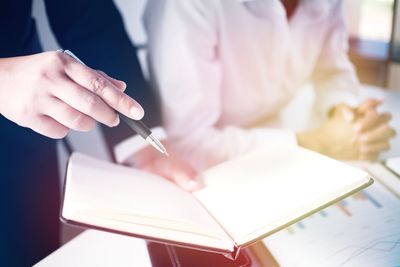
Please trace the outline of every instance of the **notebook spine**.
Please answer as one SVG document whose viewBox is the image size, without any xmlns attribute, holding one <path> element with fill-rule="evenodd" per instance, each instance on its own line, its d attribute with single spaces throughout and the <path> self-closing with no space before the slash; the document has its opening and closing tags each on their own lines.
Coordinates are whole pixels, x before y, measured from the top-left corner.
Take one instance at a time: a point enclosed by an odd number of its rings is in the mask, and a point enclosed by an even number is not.
<svg viewBox="0 0 400 267">
<path fill-rule="evenodd" d="M 223 255 L 231 260 L 236 260 L 240 254 L 241 248 L 235 241 L 234 246 L 234 250 L 232 252 L 228 253 L 224 253 Z"/>
</svg>

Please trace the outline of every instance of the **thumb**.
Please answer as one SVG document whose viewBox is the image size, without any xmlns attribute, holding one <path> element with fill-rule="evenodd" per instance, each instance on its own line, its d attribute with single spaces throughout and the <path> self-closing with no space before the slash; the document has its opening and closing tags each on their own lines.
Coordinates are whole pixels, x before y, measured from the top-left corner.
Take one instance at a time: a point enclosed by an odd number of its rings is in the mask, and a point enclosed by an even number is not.
<svg viewBox="0 0 400 267">
<path fill-rule="evenodd" d="M 353 109 L 347 105 L 343 104 L 342 104 L 338 106 L 337 106 L 334 113 L 334 117 L 343 119 L 347 122 L 350 123 L 354 121 L 355 119 L 355 113 Z"/>
</svg>

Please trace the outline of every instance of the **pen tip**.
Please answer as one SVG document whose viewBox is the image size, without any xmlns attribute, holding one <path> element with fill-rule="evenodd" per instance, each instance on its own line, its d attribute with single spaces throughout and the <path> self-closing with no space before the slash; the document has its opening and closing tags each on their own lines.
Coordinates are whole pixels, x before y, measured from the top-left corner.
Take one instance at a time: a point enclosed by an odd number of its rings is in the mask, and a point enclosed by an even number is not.
<svg viewBox="0 0 400 267">
<path fill-rule="evenodd" d="M 160 152 L 165 155 L 168 156 L 169 156 L 168 152 L 167 151 L 160 141 L 157 139 L 151 134 L 146 138 L 146 142 L 147 141 Z"/>
</svg>

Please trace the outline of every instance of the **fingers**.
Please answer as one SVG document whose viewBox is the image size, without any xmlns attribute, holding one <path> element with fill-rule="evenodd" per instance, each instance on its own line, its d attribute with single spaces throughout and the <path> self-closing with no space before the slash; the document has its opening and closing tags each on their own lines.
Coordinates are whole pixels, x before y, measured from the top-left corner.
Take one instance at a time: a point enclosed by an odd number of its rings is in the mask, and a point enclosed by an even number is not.
<svg viewBox="0 0 400 267">
<path fill-rule="evenodd" d="M 180 160 L 176 159 L 172 156 L 166 158 L 162 156 L 162 158 L 158 157 L 154 162 L 153 161 L 155 170 L 161 175 L 172 181 L 185 190 L 190 191 L 194 191 L 199 189 L 203 187 L 203 184 L 199 181 L 195 179 L 196 174 L 194 170 L 187 165 L 180 162 Z"/>
<path fill-rule="evenodd" d="M 382 141 L 384 142 L 375 143 L 371 144 L 361 145 L 360 150 L 360 154 L 363 155 L 379 154 L 380 152 L 385 151 L 390 149 L 390 145 L 388 141 Z"/>
<path fill-rule="evenodd" d="M 34 125 L 36 126 L 31 128 L 38 133 L 51 138 L 56 139 L 60 139 L 65 137 L 68 133 L 69 129 L 55 120 L 48 116 L 45 115 L 39 116 L 35 119 Z"/>
<path fill-rule="evenodd" d="M 185 190 L 191 192 L 200 189 L 205 186 L 199 181 L 194 179 L 194 174 L 189 171 L 179 168 L 181 169 L 173 169 L 168 177 L 171 179 L 178 185 Z"/>
<path fill-rule="evenodd" d="M 390 149 L 390 145 L 388 141 L 384 141 L 384 142 L 369 144 L 361 145 L 359 153 L 359 160 L 365 160 L 372 161 L 377 160 L 380 153 L 382 152 Z"/>
<path fill-rule="evenodd" d="M 396 133 L 389 125 L 385 123 L 386 124 L 381 124 L 381 125 L 372 130 L 362 134 L 360 137 L 360 141 L 364 143 L 374 143 L 388 140 L 396 135 Z"/>
<path fill-rule="evenodd" d="M 119 90 L 107 79 L 95 71 L 75 61 L 68 64 L 66 70 L 66 74 L 74 81 L 83 87 L 89 90 L 97 95 L 108 105 L 114 109 L 131 118 L 137 120 L 141 119 L 144 115 L 143 108 L 133 99 Z"/>
<path fill-rule="evenodd" d="M 391 120 L 391 115 L 388 113 L 379 114 L 374 110 L 369 110 L 355 125 L 355 127 L 358 132 L 365 132 L 377 127 L 382 124 L 384 124 Z"/>
<path fill-rule="evenodd" d="M 142 169 L 150 172 L 155 173 L 173 182 L 179 186 L 183 189 L 189 191 L 194 191 L 199 189 L 203 187 L 203 184 L 199 181 L 195 179 L 196 173 L 191 167 L 181 160 L 177 158 L 173 155 L 166 157 L 160 154 L 151 147 L 147 147 L 143 149 L 135 154 L 132 159 L 136 166 Z"/>
<path fill-rule="evenodd" d="M 383 100 L 373 99 L 366 99 L 357 109 L 357 113 L 362 114 L 364 114 L 370 110 L 374 110 L 375 109 L 381 104 L 382 104 Z"/>
<path fill-rule="evenodd" d="M 109 106 L 97 95 L 82 87 L 78 85 L 74 82 L 70 80 L 66 77 L 65 81 L 60 83 L 59 87 L 53 91 L 54 96 L 64 102 L 71 107 L 84 114 L 110 127 L 114 127 L 119 124 L 119 118 L 116 112 Z"/>
<path fill-rule="evenodd" d="M 100 70 L 97 70 L 97 72 L 105 78 L 109 80 L 116 88 L 123 92 L 124 92 L 127 86 L 125 82 L 116 79 L 111 77 L 104 72 Z"/>
<path fill-rule="evenodd" d="M 190 171 L 186 170 L 181 167 L 174 166 L 167 162 L 162 163 L 153 161 L 146 164 L 140 166 L 140 168 L 149 172 L 155 173 L 167 179 L 176 184 L 183 189 L 190 192 L 203 188 L 204 186 L 202 182 L 195 179 L 195 175 Z"/>
<path fill-rule="evenodd" d="M 376 160 L 381 152 L 385 151 L 390 149 L 389 139 L 395 136 L 395 131 L 390 128 L 388 124 L 383 124 L 369 132 L 365 133 L 359 137 L 359 160 Z"/>
<path fill-rule="evenodd" d="M 71 129 L 79 131 L 88 131 L 94 128 L 95 124 L 95 120 L 71 107 L 57 98 L 53 97 L 47 101 L 46 106 L 43 111 L 43 114 L 51 117 L 61 124 Z"/>
<path fill-rule="evenodd" d="M 365 161 L 376 161 L 378 159 L 379 153 L 363 153 L 365 154 L 360 154 L 359 158 L 358 159 L 358 160 Z"/>
</svg>

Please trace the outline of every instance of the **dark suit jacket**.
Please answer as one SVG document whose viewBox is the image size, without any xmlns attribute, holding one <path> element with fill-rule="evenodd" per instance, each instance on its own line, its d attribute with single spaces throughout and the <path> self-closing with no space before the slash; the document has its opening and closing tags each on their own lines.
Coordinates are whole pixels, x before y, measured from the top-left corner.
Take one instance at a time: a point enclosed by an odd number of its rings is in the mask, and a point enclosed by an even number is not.
<svg viewBox="0 0 400 267">
<path fill-rule="evenodd" d="M 0 115 L 0 183 L 1 207 L 0 242 L 0 266 L 30 266 L 47 255 L 58 246 L 59 227 L 58 212 L 60 199 L 57 172 L 57 160 L 55 152 L 55 141 L 41 136 L 28 129 L 17 126 Z M 61 47 L 72 51 L 91 67 L 102 70 L 112 76 L 125 81 L 128 85 L 127 93 L 140 102 L 146 110 L 145 122 L 151 126 L 159 125 L 158 106 L 154 95 L 145 81 L 137 59 L 136 50 L 132 44 L 123 26 L 122 18 L 111 0 L 71 0 L 67 1 L 45 0 L 46 10 L 51 27 Z M 0 4 L 0 57 L 12 57 L 41 52 L 41 47 L 34 20 L 31 16 L 32 0 L 2 0 Z M 104 128 L 109 147 L 134 133 L 122 123 L 120 127 L 113 129 Z"/>
</svg>

